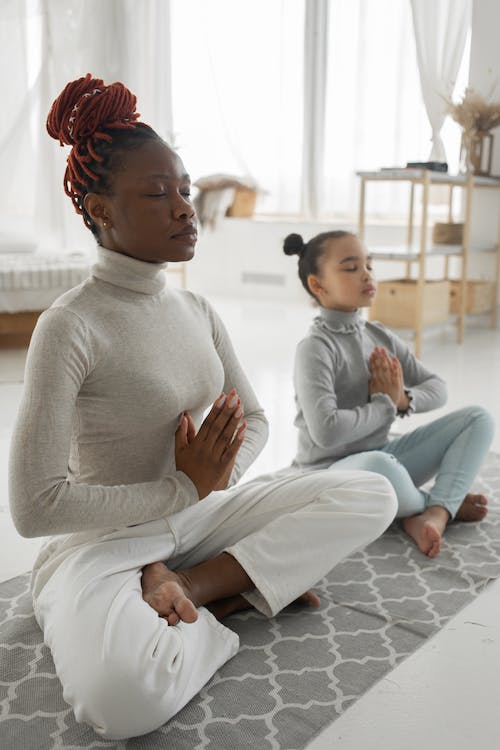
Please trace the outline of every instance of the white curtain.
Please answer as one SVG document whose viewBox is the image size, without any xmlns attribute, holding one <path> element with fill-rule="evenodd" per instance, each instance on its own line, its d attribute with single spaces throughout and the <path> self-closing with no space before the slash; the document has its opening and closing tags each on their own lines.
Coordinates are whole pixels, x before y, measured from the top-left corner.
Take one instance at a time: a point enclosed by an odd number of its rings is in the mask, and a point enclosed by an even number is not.
<svg viewBox="0 0 500 750">
<path fill-rule="evenodd" d="M 259 207 L 263 211 L 299 213 L 301 201 L 301 179 L 303 108 L 304 0 L 254 0 L 248 3 L 234 0 L 172 0 L 172 74 L 175 138 L 182 158 L 193 179 L 219 172 L 252 179 L 267 193 L 260 196 Z"/>
<path fill-rule="evenodd" d="M 21 228 L 26 216 L 30 216 L 33 210 L 35 190 L 30 168 L 34 161 L 35 154 L 32 135 L 31 110 L 31 103 L 36 82 L 30 79 L 28 59 L 28 28 L 30 20 L 26 12 L 24 0 L 4 0 L 0 4 L 0 61 L 2 72 L 2 96 L 4 104 L 0 124 L 0 232 L 5 235 L 13 228 Z"/>
<path fill-rule="evenodd" d="M 12 106 L 6 107 L 6 117 L 0 126 L 0 162 L 3 174 L 14 175 L 14 181 L 2 180 L 7 199 L 2 202 L 2 217 L 15 216 L 22 219 L 24 226 L 30 225 L 40 244 L 69 251 L 93 246 L 94 240 L 64 193 L 62 184 L 68 148 L 61 148 L 45 131 L 45 121 L 51 104 L 66 83 L 89 72 L 107 83 L 120 80 L 138 95 L 138 108 L 144 120 L 150 124 L 165 138 L 171 138 L 170 48 L 168 44 L 170 3 L 166 0 L 84 0 L 3 0 L 0 4 L 1 36 L 0 63 L 4 71 L 10 71 L 5 83 L 13 91 Z"/>
<path fill-rule="evenodd" d="M 432 147 L 429 156 L 429 160 L 447 161 L 445 149 L 440 133 L 446 116 L 446 101 L 452 94 L 464 51 L 467 34 L 470 24 L 472 5 L 471 0 L 411 0 L 416 46 L 422 93 L 432 130 Z"/>
<path fill-rule="evenodd" d="M 327 79 L 328 35 L 328 12 L 329 0 L 310 0 L 306 4 L 305 20 L 304 87 L 304 120 L 303 143 L 302 184 L 302 197 L 301 204 L 302 214 L 316 216 L 320 211 L 324 172 L 325 110 Z"/>
<path fill-rule="evenodd" d="M 405 166 L 408 161 L 417 161 L 427 157 L 428 124 L 419 86 L 410 4 L 401 0 L 335 0 L 330 5 L 328 29 L 328 58 L 324 164 L 325 178 L 322 196 L 321 213 L 326 216 L 333 214 L 351 221 L 356 215 L 359 198 L 359 180 L 356 176 L 357 170 L 376 170 L 382 167 Z M 367 191 L 368 213 L 389 219 L 407 212 L 408 198 L 405 188 L 395 184 L 385 183 Z"/>
</svg>

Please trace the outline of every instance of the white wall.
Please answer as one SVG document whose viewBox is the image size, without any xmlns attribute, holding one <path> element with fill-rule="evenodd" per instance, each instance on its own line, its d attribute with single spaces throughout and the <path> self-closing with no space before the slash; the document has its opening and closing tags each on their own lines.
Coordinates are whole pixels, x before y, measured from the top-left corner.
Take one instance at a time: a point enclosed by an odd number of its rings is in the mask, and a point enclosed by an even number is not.
<svg viewBox="0 0 500 750">
<path fill-rule="evenodd" d="M 194 260 L 187 265 L 188 288 L 203 294 L 226 294 L 246 298 L 304 300 L 307 294 L 298 279 L 297 266 L 297 256 L 285 256 L 282 249 L 284 237 L 292 231 L 301 234 L 306 241 L 318 233 L 335 229 L 356 230 L 356 225 L 337 221 L 321 222 L 304 220 L 224 218 L 215 231 L 201 230 Z M 388 248 L 395 245 L 404 245 L 407 227 L 400 225 L 368 224 L 366 228 L 367 245 Z M 378 278 L 396 278 L 405 274 L 405 265 L 401 263 L 388 263 L 377 261 L 376 270 Z M 431 259 L 428 264 L 429 278 L 440 278 L 443 273 L 443 262 L 439 259 Z"/>
</svg>

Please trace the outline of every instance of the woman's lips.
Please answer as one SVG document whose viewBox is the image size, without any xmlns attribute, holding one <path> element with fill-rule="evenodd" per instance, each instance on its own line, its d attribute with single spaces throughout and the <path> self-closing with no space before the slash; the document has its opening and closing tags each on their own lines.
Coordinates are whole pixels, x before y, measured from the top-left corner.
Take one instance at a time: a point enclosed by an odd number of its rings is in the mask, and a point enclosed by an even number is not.
<svg viewBox="0 0 500 750">
<path fill-rule="evenodd" d="M 196 242 L 197 238 L 197 231 L 195 227 L 187 227 L 187 228 L 171 236 L 172 239 L 180 239 L 189 241 Z"/>
</svg>

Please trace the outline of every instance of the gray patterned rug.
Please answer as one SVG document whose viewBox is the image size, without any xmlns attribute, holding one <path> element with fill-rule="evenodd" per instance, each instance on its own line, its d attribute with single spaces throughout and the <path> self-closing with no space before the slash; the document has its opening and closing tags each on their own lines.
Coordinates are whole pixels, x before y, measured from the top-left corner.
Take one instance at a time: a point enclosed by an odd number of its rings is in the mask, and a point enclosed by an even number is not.
<svg viewBox="0 0 500 750">
<path fill-rule="evenodd" d="M 240 653 L 224 666 L 175 719 L 149 735 L 120 742 L 103 741 L 87 727 L 76 724 L 71 708 L 64 702 L 52 660 L 33 617 L 26 574 L 0 585 L 0 747 L 4 750 L 76 750 L 82 748 L 106 748 L 110 750 L 156 750 L 163 747 L 178 750 L 288 750 L 304 748 L 315 735 L 438 630 L 494 578 L 500 576 L 500 456 L 490 455 L 475 486 L 490 497 L 490 514 L 481 524 L 454 524 L 448 528 L 441 554 L 433 562 L 417 551 L 395 524 L 378 541 L 346 560 L 316 587 L 323 603 L 320 609 L 311 611 L 292 606 L 270 621 L 254 612 L 241 613 L 226 621 L 242 639 Z"/>
</svg>

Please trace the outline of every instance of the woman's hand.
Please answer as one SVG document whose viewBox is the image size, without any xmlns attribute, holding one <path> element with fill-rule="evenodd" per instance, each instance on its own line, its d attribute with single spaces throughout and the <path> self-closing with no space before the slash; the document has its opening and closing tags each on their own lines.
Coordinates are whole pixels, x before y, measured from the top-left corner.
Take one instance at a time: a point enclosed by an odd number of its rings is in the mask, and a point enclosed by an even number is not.
<svg viewBox="0 0 500 750">
<path fill-rule="evenodd" d="M 386 393 L 391 399 L 396 407 L 400 410 L 400 404 L 406 402 L 407 409 L 407 399 L 404 388 L 402 369 L 399 360 L 395 357 L 390 358 L 386 348 L 376 346 L 370 357 L 369 363 L 371 376 L 369 386 L 369 391 L 370 395 L 377 393 Z"/>
<path fill-rule="evenodd" d="M 175 436 L 175 450 L 176 468 L 184 472 L 195 484 L 200 500 L 213 491 L 226 488 L 239 449 L 243 443 L 246 423 L 241 423 L 243 412 L 240 400 L 234 388 L 227 396 L 223 394 L 218 398 L 196 434 L 194 424 L 189 414 L 185 412 Z"/>
</svg>

